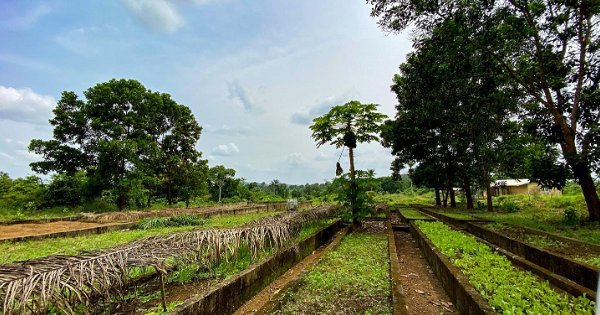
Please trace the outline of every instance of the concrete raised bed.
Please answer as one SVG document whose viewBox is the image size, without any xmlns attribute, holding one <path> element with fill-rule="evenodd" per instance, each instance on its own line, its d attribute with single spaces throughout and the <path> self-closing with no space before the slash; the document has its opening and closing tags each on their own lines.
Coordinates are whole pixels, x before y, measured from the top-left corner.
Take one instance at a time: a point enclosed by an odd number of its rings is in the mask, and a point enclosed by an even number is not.
<svg viewBox="0 0 600 315">
<path fill-rule="evenodd" d="M 532 246 L 490 230 L 478 224 L 471 223 L 467 223 L 466 227 L 466 231 L 486 241 L 523 258 L 546 269 L 593 291 L 595 291 L 598 283 L 599 270 L 593 266 L 573 260 L 562 255 L 557 254 Z"/>
<path fill-rule="evenodd" d="M 280 251 L 262 262 L 254 265 L 237 275 L 227 280 L 218 286 L 208 291 L 195 295 L 173 310 L 171 314 L 231 314 L 271 282 L 282 274 L 317 248 L 329 241 L 342 226 L 340 220 L 318 231 L 305 240 L 294 246 L 284 250 Z"/>
<path fill-rule="evenodd" d="M 386 222 L 388 241 L 388 251 L 390 263 L 390 270 L 392 289 L 392 310 L 394 315 L 403 315 L 407 314 L 405 298 L 401 284 L 400 265 L 396 248 L 394 230 L 389 220 Z"/>
<path fill-rule="evenodd" d="M 422 207 L 416 208 L 421 211 L 442 221 L 443 222 L 462 229 L 466 228 L 466 225 L 471 222 L 476 223 L 492 222 L 493 221 L 481 219 L 460 219 L 454 218 L 432 210 L 433 209 L 429 209 Z"/>
<path fill-rule="evenodd" d="M 438 277 L 444 289 L 455 305 L 461 314 L 496 314 L 479 293 L 469 283 L 467 277 L 442 254 L 440 253 L 419 229 L 414 222 L 410 222 L 410 229 L 412 234 L 434 274 Z"/>
</svg>

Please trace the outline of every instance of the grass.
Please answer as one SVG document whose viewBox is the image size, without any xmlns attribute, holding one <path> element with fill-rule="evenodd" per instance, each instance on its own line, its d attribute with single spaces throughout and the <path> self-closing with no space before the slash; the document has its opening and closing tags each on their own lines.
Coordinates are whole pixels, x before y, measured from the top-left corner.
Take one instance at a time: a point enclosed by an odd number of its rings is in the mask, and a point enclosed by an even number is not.
<svg viewBox="0 0 600 315">
<path fill-rule="evenodd" d="M 114 231 L 101 234 L 88 235 L 73 237 L 47 239 L 22 242 L 6 242 L 0 243 L 0 264 L 26 260 L 43 257 L 51 255 L 72 255 L 84 251 L 114 247 L 123 244 L 139 239 L 152 236 L 174 232 L 187 231 L 200 228 L 206 229 L 211 228 L 229 228 L 241 225 L 257 219 L 276 215 L 280 212 L 263 212 L 259 213 L 255 213 L 236 215 L 227 215 L 209 218 L 201 227 L 194 226 L 165 227 L 143 230 L 137 229 L 121 231 Z"/>
<path fill-rule="evenodd" d="M 411 209 L 403 208 L 404 209 L 399 209 L 399 211 L 405 218 L 410 220 L 425 219 L 431 219 L 431 218 L 419 211 L 415 209 Z"/>
<path fill-rule="evenodd" d="M 473 287 L 478 290 L 491 307 L 499 313 L 516 314 L 594 314 L 594 302 L 584 297 L 574 297 L 565 293 L 560 293 L 552 288 L 547 281 L 543 281 L 529 272 L 518 269 L 505 257 L 495 252 L 488 246 L 478 242 L 473 237 L 452 229 L 440 222 L 431 222 L 417 221 L 417 225 L 431 241 L 435 247 L 451 260 L 468 278 Z"/>
<path fill-rule="evenodd" d="M 402 206 L 408 206 L 412 204 L 429 205 L 433 205 L 435 200 L 434 192 L 429 192 L 424 194 L 406 194 L 402 193 L 394 194 L 386 194 L 378 195 L 374 196 L 374 201 L 378 203 L 386 203 L 391 206 L 401 205 Z"/>
<path fill-rule="evenodd" d="M 387 236 L 378 234 L 351 234 L 344 238 L 337 249 L 326 254 L 323 258 L 301 281 L 297 289 L 291 290 L 284 294 L 281 308 L 274 314 L 292 314 L 303 313 L 326 314 L 391 314 L 391 303 L 389 273 L 389 263 L 387 255 Z"/>
</svg>

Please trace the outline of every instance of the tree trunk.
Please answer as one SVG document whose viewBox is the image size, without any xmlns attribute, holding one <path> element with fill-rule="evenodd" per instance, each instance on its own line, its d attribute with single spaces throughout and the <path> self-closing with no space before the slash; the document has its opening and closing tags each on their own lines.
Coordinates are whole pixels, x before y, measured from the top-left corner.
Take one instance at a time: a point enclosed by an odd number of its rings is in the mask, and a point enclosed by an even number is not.
<svg viewBox="0 0 600 315">
<path fill-rule="evenodd" d="M 596 189 L 595 184 L 591 175 L 589 169 L 583 162 L 571 164 L 571 168 L 581 187 L 586 203 L 588 211 L 590 221 L 600 221 L 600 200 L 597 193 Z"/>
<path fill-rule="evenodd" d="M 466 204 L 467 202 L 466 208 L 469 209 L 473 209 L 474 207 L 472 192 L 470 184 L 470 181 L 468 177 L 465 177 L 464 183 L 464 187 L 463 188 L 465 193 L 466 199 Z"/>
<path fill-rule="evenodd" d="M 219 204 L 221 202 L 222 190 L 222 186 L 219 186 L 219 193 L 218 200 Z"/>
<path fill-rule="evenodd" d="M 440 190 L 437 186 L 435 189 L 435 203 L 436 201 L 435 205 L 437 206 L 440 206 L 441 204 L 440 194 Z"/>
<path fill-rule="evenodd" d="M 494 211 L 492 197 L 491 179 L 490 176 L 485 167 L 483 167 L 483 175 L 484 183 L 486 191 L 487 205 L 487 209 L 490 213 Z"/>
<path fill-rule="evenodd" d="M 447 188 L 446 190 L 442 190 L 442 203 L 444 208 L 448 207 L 447 206 L 448 194 Z"/>
<path fill-rule="evenodd" d="M 350 178 L 351 200 L 350 200 L 352 211 L 353 223 L 356 224 L 358 223 L 358 210 L 356 207 L 356 198 L 357 200 L 356 192 L 357 194 L 356 187 L 357 189 L 356 184 L 355 172 L 354 161 L 353 148 L 349 146 L 349 152 L 350 174 Z"/>
<path fill-rule="evenodd" d="M 450 199 L 450 205 L 452 208 L 456 208 L 456 204 L 455 193 L 453 187 L 449 187 Z"/>
</svg>

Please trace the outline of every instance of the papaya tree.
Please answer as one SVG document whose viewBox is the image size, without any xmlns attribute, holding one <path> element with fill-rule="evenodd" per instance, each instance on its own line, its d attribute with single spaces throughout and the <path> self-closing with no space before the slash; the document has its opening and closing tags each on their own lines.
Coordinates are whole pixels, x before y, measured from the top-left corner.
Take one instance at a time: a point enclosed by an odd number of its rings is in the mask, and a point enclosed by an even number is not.
<svg viewBox="0 0 600 315">
<path fill-rule="evenodd" d="M 309 127 L 312 132 L 312 137 L 317 143 L 317 148 L 327 143 L 339 148 L 344 147 L 348 148 L 349 156 L 350 193 L 349 198 L 353 221 L 356 223 L 360 217 L 359 209 L 357 207 L 357 194 L 356 173 L 354 159 L 354 151 L 359 143 L 375 141 L 379 141 L 380 125 L 387 116 L 376 111 L 379 104 L 363 104 L 357 101 L 351 101 L 345 104 L 332 107 L 329 112 L 319 117 L 313 119 L 313 124 Z"/>
</svg>

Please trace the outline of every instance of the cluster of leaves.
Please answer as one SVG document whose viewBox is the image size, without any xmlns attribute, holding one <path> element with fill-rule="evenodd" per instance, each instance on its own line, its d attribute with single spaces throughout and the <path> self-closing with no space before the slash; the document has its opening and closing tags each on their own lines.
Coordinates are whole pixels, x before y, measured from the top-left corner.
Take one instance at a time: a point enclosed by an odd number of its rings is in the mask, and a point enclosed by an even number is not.
<svg viewBox="0 0 600 315">
<path fill-rule="evenodd" d="M 441 222 L 431 222 L 417 221 L 417 226 L 431 241 L 436 248 L 447 257 L 468 277 L 469 281 L 482 295 L 493 309 L 501 313 L 520 314 L 530 313 L 535 314 L 593 314 L 595 303 L 585 297 L 574 297 L 564 293 L 559 293 L 550 286 L 547 281 L 542 281 L 529 272 L 518 269 L 505 257 L 495 252 L 488 246 L 480 243 L 473 237 L 452 229 Z"/>
<path fill-rule="evenodd" d="M 190 226 L 200 226 L 205 224 L 207 220 L 198 216 L 194 215 L 177 215 L 179 216 L 156 218 L 148 218 L 141 221 L 136 224 L 136 229 L 140 229 L 144 230 L 160 228 L 167 227 Z"/>
</svg>

